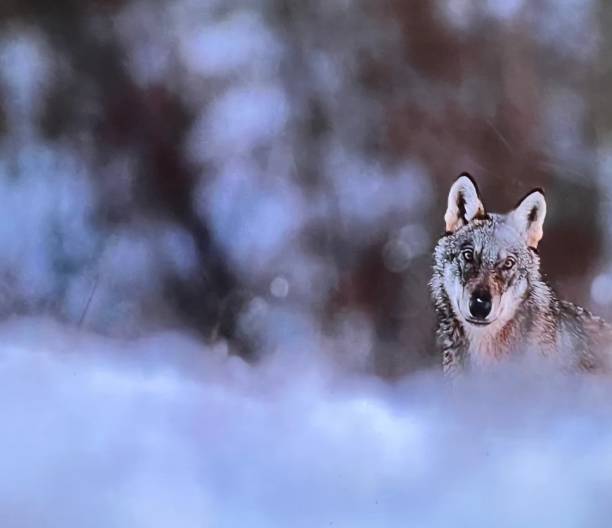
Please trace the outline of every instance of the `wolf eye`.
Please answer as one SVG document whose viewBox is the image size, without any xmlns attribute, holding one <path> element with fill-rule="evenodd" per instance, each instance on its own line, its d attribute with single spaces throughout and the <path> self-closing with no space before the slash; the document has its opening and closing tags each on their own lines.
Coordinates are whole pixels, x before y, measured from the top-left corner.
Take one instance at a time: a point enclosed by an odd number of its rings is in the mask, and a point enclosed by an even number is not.
<svg viewBox="0 0 612 528">
<path fill-rule="evenodd" d="M 462 251 L 462 255 L 464 259 L 466 262 L 470 262 L 473 261 L 474 255 L 472 250 L 470 249 L 466 249 Z"/>
<path fill-rule="evenodd" d="M 507 257 L 502 265 L 503 269 L 507 270 L 511 269 L 515 266 L 516 262 L 516 260 L 512 257 Z"/>
</svg>

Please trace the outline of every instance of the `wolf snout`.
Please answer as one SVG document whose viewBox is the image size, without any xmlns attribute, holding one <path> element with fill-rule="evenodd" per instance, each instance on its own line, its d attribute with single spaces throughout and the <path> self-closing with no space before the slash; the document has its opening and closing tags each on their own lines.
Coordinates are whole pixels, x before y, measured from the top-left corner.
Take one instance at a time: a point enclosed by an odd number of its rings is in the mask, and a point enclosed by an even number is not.
<svg viewBox="0 0 612 528">
<path fill-rule="evenodd" d="M 490 313 L 492 308 L 492 298 L 490 292 L 483 290 L 475 290 L 471 297 L 469 307 L 471 315 L 476 319 L 481 320 L 485 320 Z"/>
</svg>

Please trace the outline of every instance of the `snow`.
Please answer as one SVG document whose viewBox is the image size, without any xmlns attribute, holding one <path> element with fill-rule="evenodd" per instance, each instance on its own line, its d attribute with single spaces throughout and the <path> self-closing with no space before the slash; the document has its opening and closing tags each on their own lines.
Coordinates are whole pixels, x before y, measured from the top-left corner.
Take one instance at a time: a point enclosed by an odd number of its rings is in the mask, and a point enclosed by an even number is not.
<svg viewBox="0 0 612 528">
<path fill-rule="evenodd" d="M 453 524 L 476 526 L 554 525 L 559 526 L 605 526 L 610 515 L 609 494 L 612 470 L 611 386 L 599 380 L 509 371 L 453 387 L 434 374 L 415 375 L 394 386 L 366 376 L 342 374 L 326 361 L 308 367 L 279 356 L 255 368 L 227 355 L 223 347 L 209 349 L 189 338 L 175 334 L 158 334 L 136 342 L 106 340 L 68 330 L 44 320 L 6 322 L 1 329 L 0 382 L 3 386 L 0 464 L 0 516 L 8 526 L 128 526 L 132 528 L 174 525 L 228 527 L 338 526 L 342 527 L 403 526 L 441 527 Z"/>
</svg>

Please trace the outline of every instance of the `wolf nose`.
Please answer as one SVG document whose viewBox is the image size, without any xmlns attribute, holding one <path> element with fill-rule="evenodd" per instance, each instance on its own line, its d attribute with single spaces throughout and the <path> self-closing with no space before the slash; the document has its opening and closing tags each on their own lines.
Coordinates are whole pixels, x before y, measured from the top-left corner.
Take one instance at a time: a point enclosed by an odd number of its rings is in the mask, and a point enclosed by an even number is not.
<svg viewBox="0 0 612 528">
<path fill-rule="evenodd" d="M 474 317 L 478 319 L 483 320 L 490 314 L 492 306 L 492 301 L 490 293 L 483 291 L 477 291 L 472 294 L 469 308 L 471 313 Z"/>
</svg>

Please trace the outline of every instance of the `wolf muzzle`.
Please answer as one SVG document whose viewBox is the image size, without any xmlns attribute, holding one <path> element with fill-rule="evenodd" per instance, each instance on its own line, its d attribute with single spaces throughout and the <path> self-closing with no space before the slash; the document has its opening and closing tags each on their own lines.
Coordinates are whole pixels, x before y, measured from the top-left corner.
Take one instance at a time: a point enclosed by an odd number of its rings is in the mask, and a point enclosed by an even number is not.
<svg viewBox="0 0 612 528">
<path fill-rule="evenodd" d="M 492 308 L 492 298 L 490 292 L 486 290 L 475 290 L 472 295 L 470 300 L 469 309 L 472 316 L 477 320 L 484 321 L 490 313 Z"/>
</svg>

